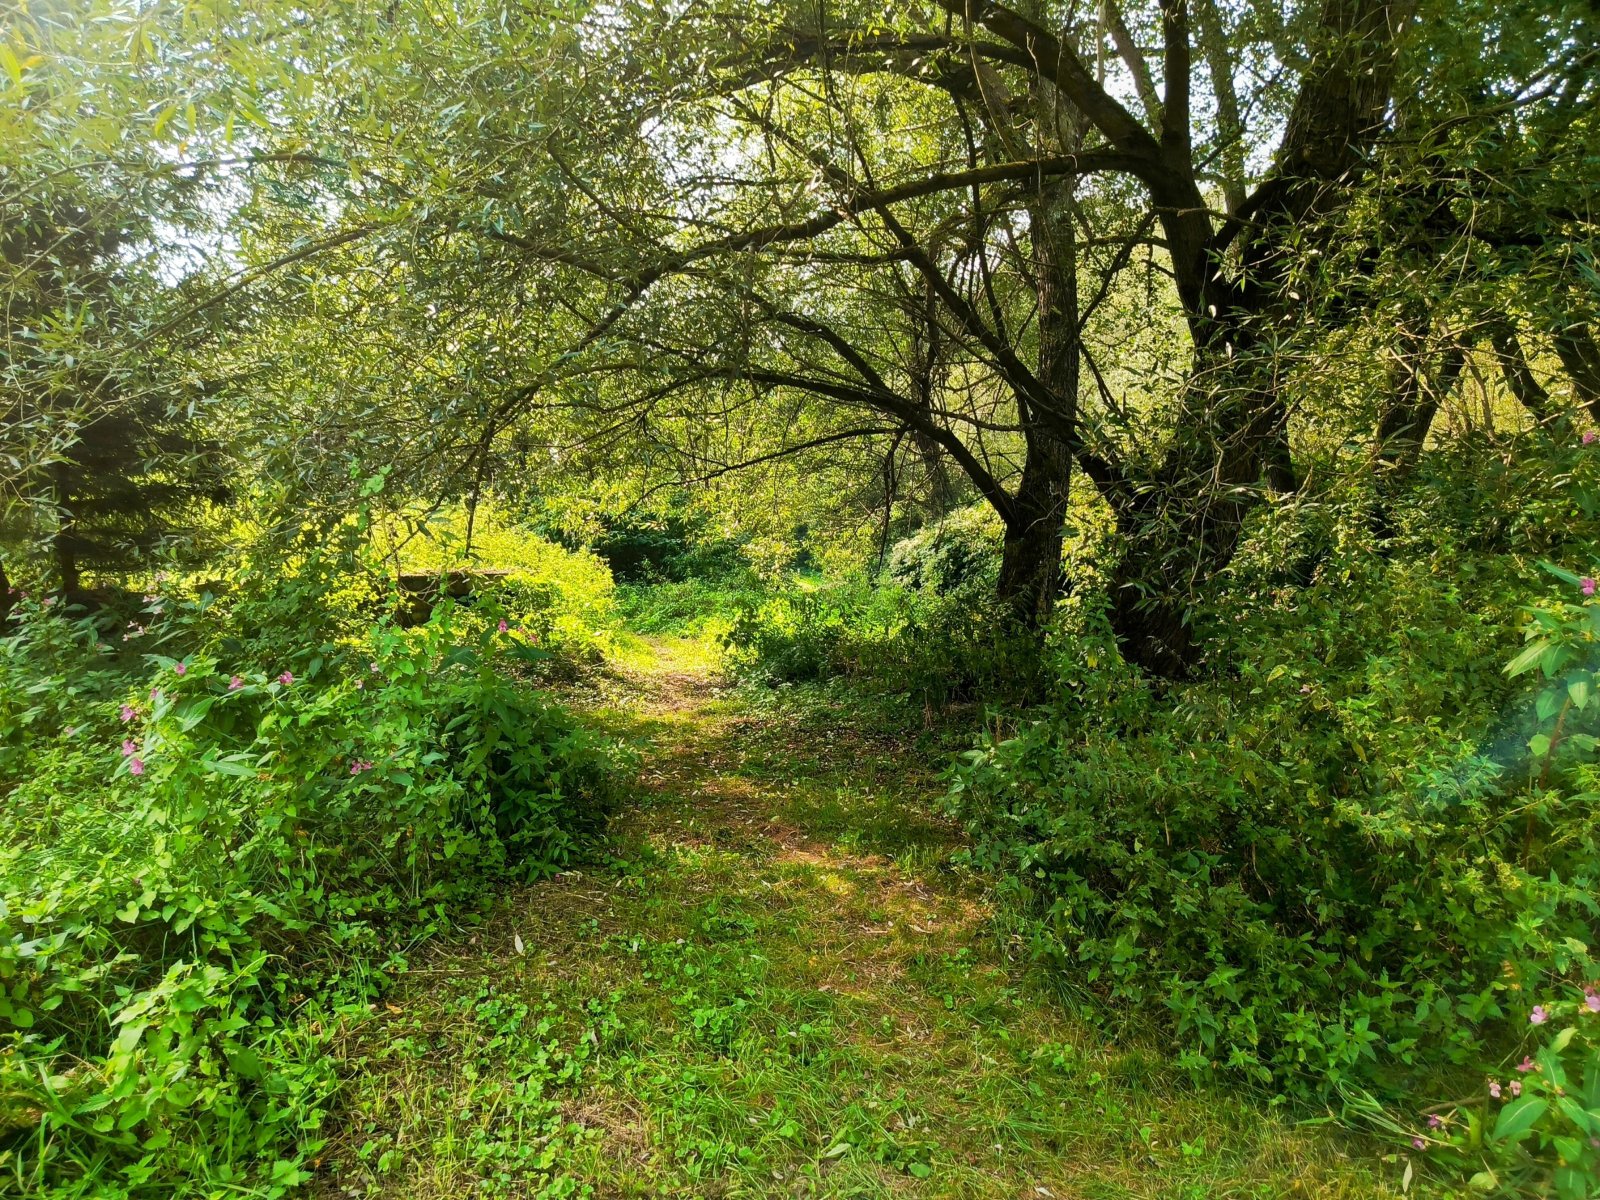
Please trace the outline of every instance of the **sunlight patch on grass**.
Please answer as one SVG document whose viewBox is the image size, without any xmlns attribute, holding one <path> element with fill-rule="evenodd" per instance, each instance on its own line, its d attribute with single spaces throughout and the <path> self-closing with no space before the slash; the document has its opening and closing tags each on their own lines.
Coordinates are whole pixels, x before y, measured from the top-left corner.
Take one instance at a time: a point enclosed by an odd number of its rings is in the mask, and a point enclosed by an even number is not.
<svg viewBox="0 0 1600 1200">
<path fill-rule="evenodd" d="M 1368 1146 L 1291 1125 L 1244 1094 L 1196 1088 L 1149 1049 L 1112 1041 L 1075 1022 L 1002 953 L 979 882 L 950 865 L 956 831 L 925 812 L 928 775 L 898 768 L 889 753 L 857 730 L 816 741 L 787 719 L 754 720 L 701 681 L 675 707 L 660 677 L 642 679 L 650 737 L 639 804 L 618 821 L 610 867 L 558 877 L 506 897 L 483 927 L 416 966 L 393 1003 L 356 1034 L 346 1066 L 357 1080 L 325 1172 L 335 1194 L 399 1197 L 903 1197 L 996 1200 L 1018 1197 L 1324 1197 L 1353 1200 L 1399 1194 Z"/>
</svg>

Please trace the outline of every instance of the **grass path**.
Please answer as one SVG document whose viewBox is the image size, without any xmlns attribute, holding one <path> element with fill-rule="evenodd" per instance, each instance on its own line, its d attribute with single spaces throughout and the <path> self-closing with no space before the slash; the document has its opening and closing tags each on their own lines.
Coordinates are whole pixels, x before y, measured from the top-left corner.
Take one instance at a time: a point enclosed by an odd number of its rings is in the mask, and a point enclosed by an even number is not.
<svg viewBox="0 0 1600 1200">
<path fill-rule="evenodd" d="M 940 786 L 921 756 L 826 709 L 768 710 L 723 689 L 693 644 L 662 639 L 644 645 L 585 704 L 596 722 L 642 747 L 641 793 L 616 820 L 612 862 L 511 893 L 478 929 L 418 961 L 388 1006 L 352 1037 L 344 1066 L 355 1081 L 319 1174 L 324 1194 L 415 1198 L 487 1196 L 704 1197 L 1364 1197 L 1396 1194 L 1396 1168 L 1325 1132 L 1292 1126 L 1241 1096 L 1191 1087 L 1154 1053 L 1118 1045 L 1067 1018 L 993 935 L 982 887 L 949 863 L 960 835 L 931 815 Z"/>
</svg>

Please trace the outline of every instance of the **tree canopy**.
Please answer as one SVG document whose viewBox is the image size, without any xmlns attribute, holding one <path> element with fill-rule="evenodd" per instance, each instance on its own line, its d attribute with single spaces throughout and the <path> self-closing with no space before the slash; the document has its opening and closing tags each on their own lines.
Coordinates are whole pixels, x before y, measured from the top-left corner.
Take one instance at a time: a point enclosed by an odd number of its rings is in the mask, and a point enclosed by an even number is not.
<svg viewBox="0 0 1600 1200">
<path fill-rule="evenodd" d="M 1261 504 L 1299 503 L 1336 477 L 1392 480 L 1408 471 L 1462 375 L 1489 366 L 1532 423 L 1600 417 L 1594 225 L 1595 12 L 1585 3 L 1187 2 L 999 5 L 949 2 L 905 5 L 428 4 L 388 6 L 36 5 L 6 42 L 4 198 L 10 228 L 45 213 L 83 212 L 76 235 L 7 256 L 11 395 L 52 394 L 9 419 L 11 496 L 29 504 L 93 412 L 161 362 L 169 412 L 204 398 L 211 424 L 252 447 L 242 469 L 296 510 L 342 511 L 352 482 L 382 464 L 398 494 L 475 499 L 489 492 L 555 493 L 604 478 L 615 505 L 687 484 L 729 497 L 782 487 L 804 519 L 873 528 L 895 510 L 914 523 L 971 496 L 990 505 L 1006 528 L 1000 595 L 1024 625 L 1043 621 L 1061 591 L 1061 531 L 1073 491 L 1094 498 L 1118 532 L 1107 603 L 1127 656 L 1164 675 L 1193 669 L 1192 615 Z M 116 227 L 115 280 L 75 282 L 74 246 Z"/>
</svg>

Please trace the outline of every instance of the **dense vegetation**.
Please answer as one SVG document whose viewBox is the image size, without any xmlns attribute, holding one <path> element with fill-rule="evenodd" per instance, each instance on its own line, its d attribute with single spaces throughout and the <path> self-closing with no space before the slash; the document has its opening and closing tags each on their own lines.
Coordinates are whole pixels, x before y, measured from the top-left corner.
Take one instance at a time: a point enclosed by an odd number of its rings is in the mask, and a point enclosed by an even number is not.
<svg viewBox="0 0 1600 1200">
<path fill-rule="evenodd" d="M 614 842 L 607 821 L 650 781 L 597 703 L 645 647 L 696 645 L 757 713 L 850 713 L 942 781 L 940 798 L 894 793 L 890 823 L 962 832 L 938 861 L 989 897 L 988 945 L 1018 948 L 1061 1010 L 1158 1051 L 1201 1097 L 1330 1117 L 1388 1156 L 1400 1187 L 1581 1200 L 1600 1193 L 1600 256 L 1600 14 L 1587 0 L 1097 0 L 766 5 L 402 0 L 392 5 L 100 1 L 19 6 L 0 29 L 0 1180 L 48 1196 L 280 1195 L 318 1186 L 365 1109 L 348 1064 L 415 964 L 562 871 L 609 870 L 621 888 L 674 894 L 681 864 Z M 539 1041 L 517 1094 L 539 1115 L 523 1146 L 496 1137 L 482 1186 L 568 1196 L 599 1185 L 558 1164 L 578 1143 L 547 1090 L 577 1080 L 625 1006 L 621 991 L 581 1002 L 579 1046 Z M 755 1008 L 810 1003 L 726 955 L 657 945 L 645 956 L 713 1058 L 773 1059 Z M 863 1118 L 822 1148 L 817 1165 L 868 1146 L 893 1187 L 938 1188 L 936 1146 Z M 751 1136 L 670 1174 L 685 1189 L 738 1169 L 751 1189 L 788 1187 Z M 462 1012 L 516 1040 L 526 1015 L 485 981 Z M 683 940 L 755 937 L 713 902 Z M 672 1090 L 623 1051 L 639 1096 Z M 797 793 L 825 768 L 792 750 Z"/>
</svg>

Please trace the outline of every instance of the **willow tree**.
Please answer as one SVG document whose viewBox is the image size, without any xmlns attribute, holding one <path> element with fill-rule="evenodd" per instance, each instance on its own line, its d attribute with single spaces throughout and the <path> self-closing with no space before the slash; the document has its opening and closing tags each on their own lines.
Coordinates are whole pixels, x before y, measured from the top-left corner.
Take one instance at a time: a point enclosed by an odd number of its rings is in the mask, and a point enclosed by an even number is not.
<svg viewBox="0 0 1600 1200">
<path fill-rule="evenodd" d="M 1198 37 L 1189 4 L 1168 3 L 1146 14 L 1056 5 L 1026 13 L 996 4 L 945 4 L 943 12 L 798 11 L 753 19 L 700 11 L 688 15 L 696 51 L 664 72 L 642 71 L 629 91 L 643 142 L 678 148 L 695 120 L 715 149 L 687 187 L 679 178 L 638 217 L 613 189 L 627 184 L 585 160 L 556 160 L 605 243 L 626 248 L 629 268 L 617 272 L 610 256 L 589 265 L 618 289 L 595 327 L 624 338 L 673 280 L 715 278 L 721 291 L 741 272 L 767 280 L 798 255 L 805 277 L 860 290 L 862 269 L 917 277 L 924 304 L 911 323 L 935 324 L 962 350 L 964 383 L 979 369 L 1008 402 L 1006 414 L 948 405 L 931 414 L 917 406 L 926 389 L 821 315 L 812 300 L 799 308 L 770 293 L 750 295 L 754 320 L 787 328 L 775 345 L 790 357 L 827 360 L 825 373 L 728 367 L 746 383 L 798 390 L 879 416 L 936 442 L 1002 516 L 1007 530 L 1002 595 L 1029 622 L 1045 616 L 1055 593 L 1060 522 L 1072 470 L 1081 469 L 1112 508 L 1128 545 L 1114 583 L 1113 619 L 1131 658 L 1162 672 L 1182 672 L 1193 658 L 1187 623 L 1193 589 L 1227 563 L 1262 489 L 1292 490 L 1297 482 L 1279 366 L 1281 345 L 1307 311 L 1290 282 L 1346 203 L 1385 121 L 1405 12 L 1379 0 L 1329 0 L 1261 33 L 1208 8 Z M 1102 251 L 1090 307 L 1145 244 L 1160 249 L 1160 263 L 1192 349 L 1187 384 L 1152 456 L 1109 436 L 1113 397 L 1088 414 L 1079 394 L 1086 347 L 1079 274 Z M 1272 163 L 1250 183 L 1235 174 L 1262 154 L 1238 114 L 1254 108 L 1263 127 L 1283 129 Z M 1296 80 L 1268 82 L 1248 104 L 1236 94 L 1237 63 L 1253 52 Z M 1021 439 L 1003 482 L 973 429 Z M 919 113 L 920 146 L 896 145 L 893 116 Z M 1096 194 L 1123 202 L 1109 229 L 1089 219 Z M 649 31 L 653 12 L 627 8 L 624 34 Z M 1123 97 L 1106 67 L 1108 46 L 1120 60 Z M 703 344 L 679 358 L 716 356 L 723 347 Z M 718 155 L 749 174 L 715 170 Z M 1159 38 L 1155 54 L 1141 47 L 1147 31 Z"/>
<path fill-rule="evenodd" d="M 873 410 L 939 441 L 1006 521 L 1005 597 L 1029 620 L 1048 612 L 1060 542 L 1052 536 L 1073 467 L 1081 470 L 1112 509 L 1126 545 L 1112 583 L 1113 622 L 1131 658 L 1161 673 L 1183 673 L 1195 660 L 1190 621 L 1194 597 L 1232 559 L 1251 511 L 1266 494 L 1292 494 L 1301 484 L 1293 435 L 1295 371 L 1318 336 L 1377 306 L 1345 259 L 1339 241 L 1378 157 L 1402 135 L 1422 143 L 1509 113 L 1510 141 L 1533 129 L 1553 134 L 1594 97 L 1591 9 L 1574 3 L 1556 11 L 1426 7 L 1387 0 L 1325 0 L 1284 10 L 1168 0 L 1152 6 L 1007 5 L 946 0 L 937 9 L 800 11 L 744 20 L 733 13 L 690 13 L 699 53 L 639 87 L 641 112 L 682 115 L 703 105 L 721 130 L 744 123 L 756 148 L 736 159 L 748 174 L 715 181 L 714 219 L 659 223 L 653 237 L 614 227 L 602 183 L 580 163 L 563 168 L 608 236 L 625 236 L 640 268 L 622 276 L 610 328 L 675 274 L 710 275 L 712 263 L 800 257 L 813 279 L 838 260 L 837 229 L 851 227 L 856 268 L 876 255 L 925 285 L 925 312 L 958 342 L 1010 398 L 1009 427 L 1025 443 L 1004 489 L 979 453 L 973 412 L 920 429 L 911 373 L 889 374 L 842 330 L 806 311 L 781 318 L 834 367 L 822 382 L 801 372 L 763 372 L 758 380 Z M 1084 342 L 1079 274 L 1095 267 L 1094 297 L 1151 242 L 1160 250 L 1143 268 L 1166 273 L 1191 351 L 1186 377 L 1155 436 L 1129 438 L 1095 360 L 1113 352 Z M 1500 37 L 1510 52 L 1477 58 L 1476 96 L 1449 112 L 1440 95 L 1463 99 L 1462 80 L 1440 77 L 1440 46 Z M 1552 329 L 1580 397 L 1590 388 L 1587 318 L 1579 305 Z M 1425 131 L 1395 129 L 1396 79 L 1434 92 Z M 894 152 L 885 131 L 909 111 L 941 134 L 924 154 Z M 1569 235 L 1593 236 L 1592 211 L 1549 204 Z M 1088 218 L 1097 197 L 1122 202 L 1109 229 Z M 1526 212 L 1503 223 L 1500 244 L 1530 237 Z M 934 99 L 907 110 L 880 99 L 924 88 Z M 650 28 L 652 12 L 633 9 L 628 33 Z M 1085 363 L 1100 394 L 1078 395 Z M 1390 240 L 1412 236 L 1405 225 L 1371 231 Z M 1569 161 L 1585 162 L 1581 143 L 1562 148 Z M 1110 260 L 1095 264 L 1088 255 L 1110 242 Z M 1026 292 L 1027 310 L 1006 307 Z"/>
<path fill-rule="evenodd" d="M 410 3 L 303 18 L 293 5 L 224 19 L 194 52 L 212 70 L 169 160 L 228 145 L 247 167 L 218 204 L 231 215 L 233 271 L 194 312 L 231 321 L 262 409 L 290 416 L 260 433 L 278 475 L 323 488 L 387 458 L 413 487 L 472 498 L 517 464 L 580 471 L 605 451 L 691 481 L 792 456 L 835 457 L 840 488 L 887 497 L 908 464 L 948 496 L 952 478 L 994 507 L 1006 528 L 1001 596 L 1022 622 L 1042 623 L 1059 591 L 1062 517 L 1073 486 L 1092 487 L 1121 534 L 1109 605 L 1129 658 L 1172 675 L 1194 666 L 1193 614 L 1264 498 L 1303 488 L 1317 360 L 1354 326 L 1398 357 L 1385 404 L 1353 436 L 1389 465 L 1413 457 L 1461 347 L 1492 346 L 1508 378 L 1548 389 L 1556 361 L 1580 400 L 1593 385 L 1592 216 L 1583 169 L 1595 136 L 1592 7 L 1382 0 L 1175 0 L 745 6 L 561 3 L 517 7 L 462 0 L 448 14 Z M 1365 283 L 1411 279 L 1443 246 L 1472 288 Z M 1530 185 L 1494 192 L 1480 178 L 1488 161 Z"/>
</svg>

